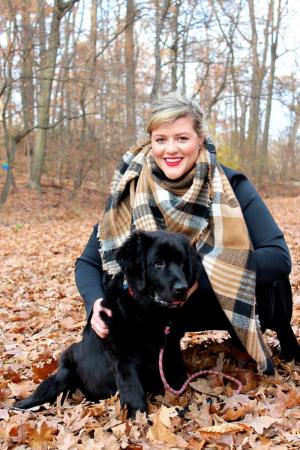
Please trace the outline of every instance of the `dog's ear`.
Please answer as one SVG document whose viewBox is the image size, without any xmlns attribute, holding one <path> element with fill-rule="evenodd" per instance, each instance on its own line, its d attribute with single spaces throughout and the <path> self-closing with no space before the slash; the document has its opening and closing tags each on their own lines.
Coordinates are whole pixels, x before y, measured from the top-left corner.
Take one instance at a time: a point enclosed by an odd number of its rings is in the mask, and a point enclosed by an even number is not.
<svg viewBox="0 0 300 450">
<path fill-rule="evenodd" d="M 188 242 L 186 242 L 186 261 L 184 265 L 184 270 L 190 286 L 194 284 L 195 281 L 199 279 L 201 272 L 203 268 L 201 259 L 195 247 Z"/>
<path fill-rule="evenodd" d="M 138 231 L 134 231 L 116 253 L 116 259 L 127 279 L 129 285 L 134 291 L 141 292 L 145 288 L 146 278 L 146 266 L 145 262 L 146 252 L 148 247 L 147 243 L 149 240 L 145 233 Z"/>
<path fill-rule="evenodd" d="M 112 275 L 109 274 L 108 271 L 103 271 L 102 278 L 102 283 L 105 288 L 110 282 L 112 278 Z"/>
</svg>

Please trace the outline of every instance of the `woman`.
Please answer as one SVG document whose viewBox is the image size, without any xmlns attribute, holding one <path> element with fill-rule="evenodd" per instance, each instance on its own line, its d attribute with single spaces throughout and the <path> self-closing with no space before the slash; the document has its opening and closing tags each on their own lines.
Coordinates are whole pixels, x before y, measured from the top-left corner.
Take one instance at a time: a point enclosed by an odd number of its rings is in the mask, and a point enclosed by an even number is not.
<svg viewBox="0 0 300 450">
<path fill-rule="evenodd" d="M 102 280 L 102 269 L 114 273 L 118 270 L 113 251 L 119 247 L 133 229 L 155 230 L 160 229 L 187 234 L 196 247 L 202 258 L 205 270 L 194 289 L 203 303 L 215 295 L 242 345 L 256 362 L 260 370 L 267 371 L 270 363 L 269 355 L 262 338 L 255 315 L 255 300 L 256 286 L 268 284 L 288 275 L 291 270 L 291 259 L 283 235 L 255 189 L 244 175 L 220 165 L 217 161 L 214 143 L 203 131 L 203 115 L 199 106 L 174 92 L 155 101 L 151 108 L 147 128 L 150 139 L 142 145 L 129 150 L 124 156 L 120 169 L 115 172 L 111 188 L 111 194 L 99 230 L 96 226 L 83 253 L 76 263 L 76 281 L 78 289 L 85 302 L 87 314 L 92 314 L 91 323 L 96 333 L 103 338 L 110 332 L 99 316 L 103 294 Z M 214 318 L 209 317 L 206 323 L 212 325 Z M 110 315 L 110 310 L 105 310 Z"/>
</svg>

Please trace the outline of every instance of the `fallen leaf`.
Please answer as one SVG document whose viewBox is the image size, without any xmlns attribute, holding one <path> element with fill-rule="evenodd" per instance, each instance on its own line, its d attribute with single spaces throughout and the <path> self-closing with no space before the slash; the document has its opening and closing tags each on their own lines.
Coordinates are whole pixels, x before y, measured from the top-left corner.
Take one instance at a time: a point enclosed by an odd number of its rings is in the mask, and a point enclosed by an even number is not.
<svg viewBox="0 0 300 450">
<path fill-rule="evenodd" d="M 300 393 L 298 389 L 293 388 L 291 389 L 285 394 L 280 386 L 278 386 L 277 395 L 279 406 L 282 412 L 289 408 L 300 405 Z"/>
<path fill-rule="evenodd" d="M 267 429 L 272 425 L 277 422 L 281 423 L 281 419 L 277 418 L 270 417 L 270 416 L 265 415 L 263 416 L 255 417 L 251 417 L 251 416 L 245 420 L 244 418 L 243 422 L 244 424 L 249 426 L 253 428 L 259 435 L 263 434 L 265 429 Z"/>
<path fill-rule="evenodd" d="M 228 423 L 223 423 L 223 424 L 211 426 L 212 427 L 203 427 L 198 430 L 201 434 L 202 436 L 207 438 L 212 437 L 217 437 L 226 434 L 241 432 L 245 431 L 249 431 L 252 429 L 248 425 L 240 423 L 239 424 L 235 423 L 230 424 Z"/>
<path fill-rule="evenodd" d="M 32 370 L 35 376 L 34 379 L 35 382 L 38 383 L 46 379 L 56 370 L 58 366 L 58 362 L 57 361 L 52 355 L 46 354 L 47 355 L 42 355 L 38 364 L 33 364 L 32 366 Z"/>
<path fill-rule="evenodd" d="M 13 396 L 18 398 L 19 399 L 23 399 L 27 397 L 32 391 L 33 384 L 30 380 L 25 380 L 19 383 L 8 383 L 8 387 L 9 387 L 11 391 Z"/>
<path fill-rule="evenodd" d="M 97 445 L 97 450 L 120 450 L 120 446 L 119 446 L 117 438 L 111 433 L 109 433 L 105 431 L 101 428 L 100 428 L 95 431 L 94 438 L 94 440 Z"/>
<path fill-rule="evenodd" d="M 78 438 L 72 433 L 67 430 L 65 430 L 62 428 L 59 433 L 57 437 L 56 444 L 56 448 L 60 450 L 77 450 Z"/>
<path fill-rule="evenodd" d="M 34 450 L 42 450 L 47 449 L 53 440 L 55 434 L 56 435 L 58 430 L 51 427 L 50 427 L 44 422 L 43 421 L 39 430 L 27 425 L 26 428 L 26 434 L 28 438 L 28 442 L 30 447 Z"/>
<path fill-rule="evenodd" d="M 0 420 L 8 421 L 9 419 L 9 414 L 7 409 L 0 409 Z"/>
<path fill-rule="evenodd" d="M 204 439 L 200 441 L 194 438 L 193 438 L 189 440 L 188 445 L 188 449 L 191 450 L 202 450 L 206 442 L 206 440 Z"/>
<path fill-rule="evenodd" d="M 152 441 L 160 441 L 165 443 L 169 445 L 177 446 L 181 448 L 186 448 L 187 442 L 180 436 L 175 434 L 171 428 L 171 423 L 169 413 L 174 414 L 174 408 L 168 408 L 163 405 L 152 417 L 153 425 L 148 429 L 147 437 Z"/>
</svg>

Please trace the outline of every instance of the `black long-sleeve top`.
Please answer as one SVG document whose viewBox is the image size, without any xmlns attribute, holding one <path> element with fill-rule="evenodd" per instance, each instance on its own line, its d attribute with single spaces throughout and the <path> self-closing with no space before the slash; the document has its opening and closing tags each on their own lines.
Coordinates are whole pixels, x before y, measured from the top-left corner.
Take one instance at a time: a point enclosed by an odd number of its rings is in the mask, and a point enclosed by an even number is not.
<svg viewBox="0 0 300 450">
<path fill-rule="evenodd" d="M 242 211 L 252 242 L 255 253 L 257 274 L 257 283 L 270 283 L 290 274 L 291 268 L 291 260 L 289 251 L 282 232 L 278 226 L 255 188 L 243 174 L 223 166 L 226 175 L 233 189 Z M 93 231 L 85 248 L 81 256 L 76 260 L 75 271 L 75 278 L 77 287 L 80 294 L 84 300 L 87 314 L 89 315 L 93 307 L 95 300 L 103 297 L 102 274 L 102 265 L 99 250 L 97 236 L 97 225 L 95 225 Z M 209 283 L 208 278 L 203 270 L 200 280 L 201 289 L 208 290 L 212 289 Z"/>
</svg>

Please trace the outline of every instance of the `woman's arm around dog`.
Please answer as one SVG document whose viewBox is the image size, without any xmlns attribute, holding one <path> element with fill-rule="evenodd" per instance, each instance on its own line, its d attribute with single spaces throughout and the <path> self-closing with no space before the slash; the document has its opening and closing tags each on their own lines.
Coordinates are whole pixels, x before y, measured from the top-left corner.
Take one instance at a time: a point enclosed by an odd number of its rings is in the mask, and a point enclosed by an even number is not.
<svg viewBox="0 0 300 450">
<path fill-rule="evenodd" d="M 109 332 L 107 325 L 100 317 L 100 312 L 104 311 L 110 318 L 112 314 L 110 310 L 100 305 L 103 298 L 102 271 L 102 265 L 98 249 L 97 230 L 97 225 L 95 225 L 93 231 L 85 248 L 81 256 L 76 260 L 75 269 L 75 277 L 77 288 L 85 303 L 87 317 L 91 316 L 91 325 L 95 332 L 102 338 L 106 338 Z"/>
</svg>

